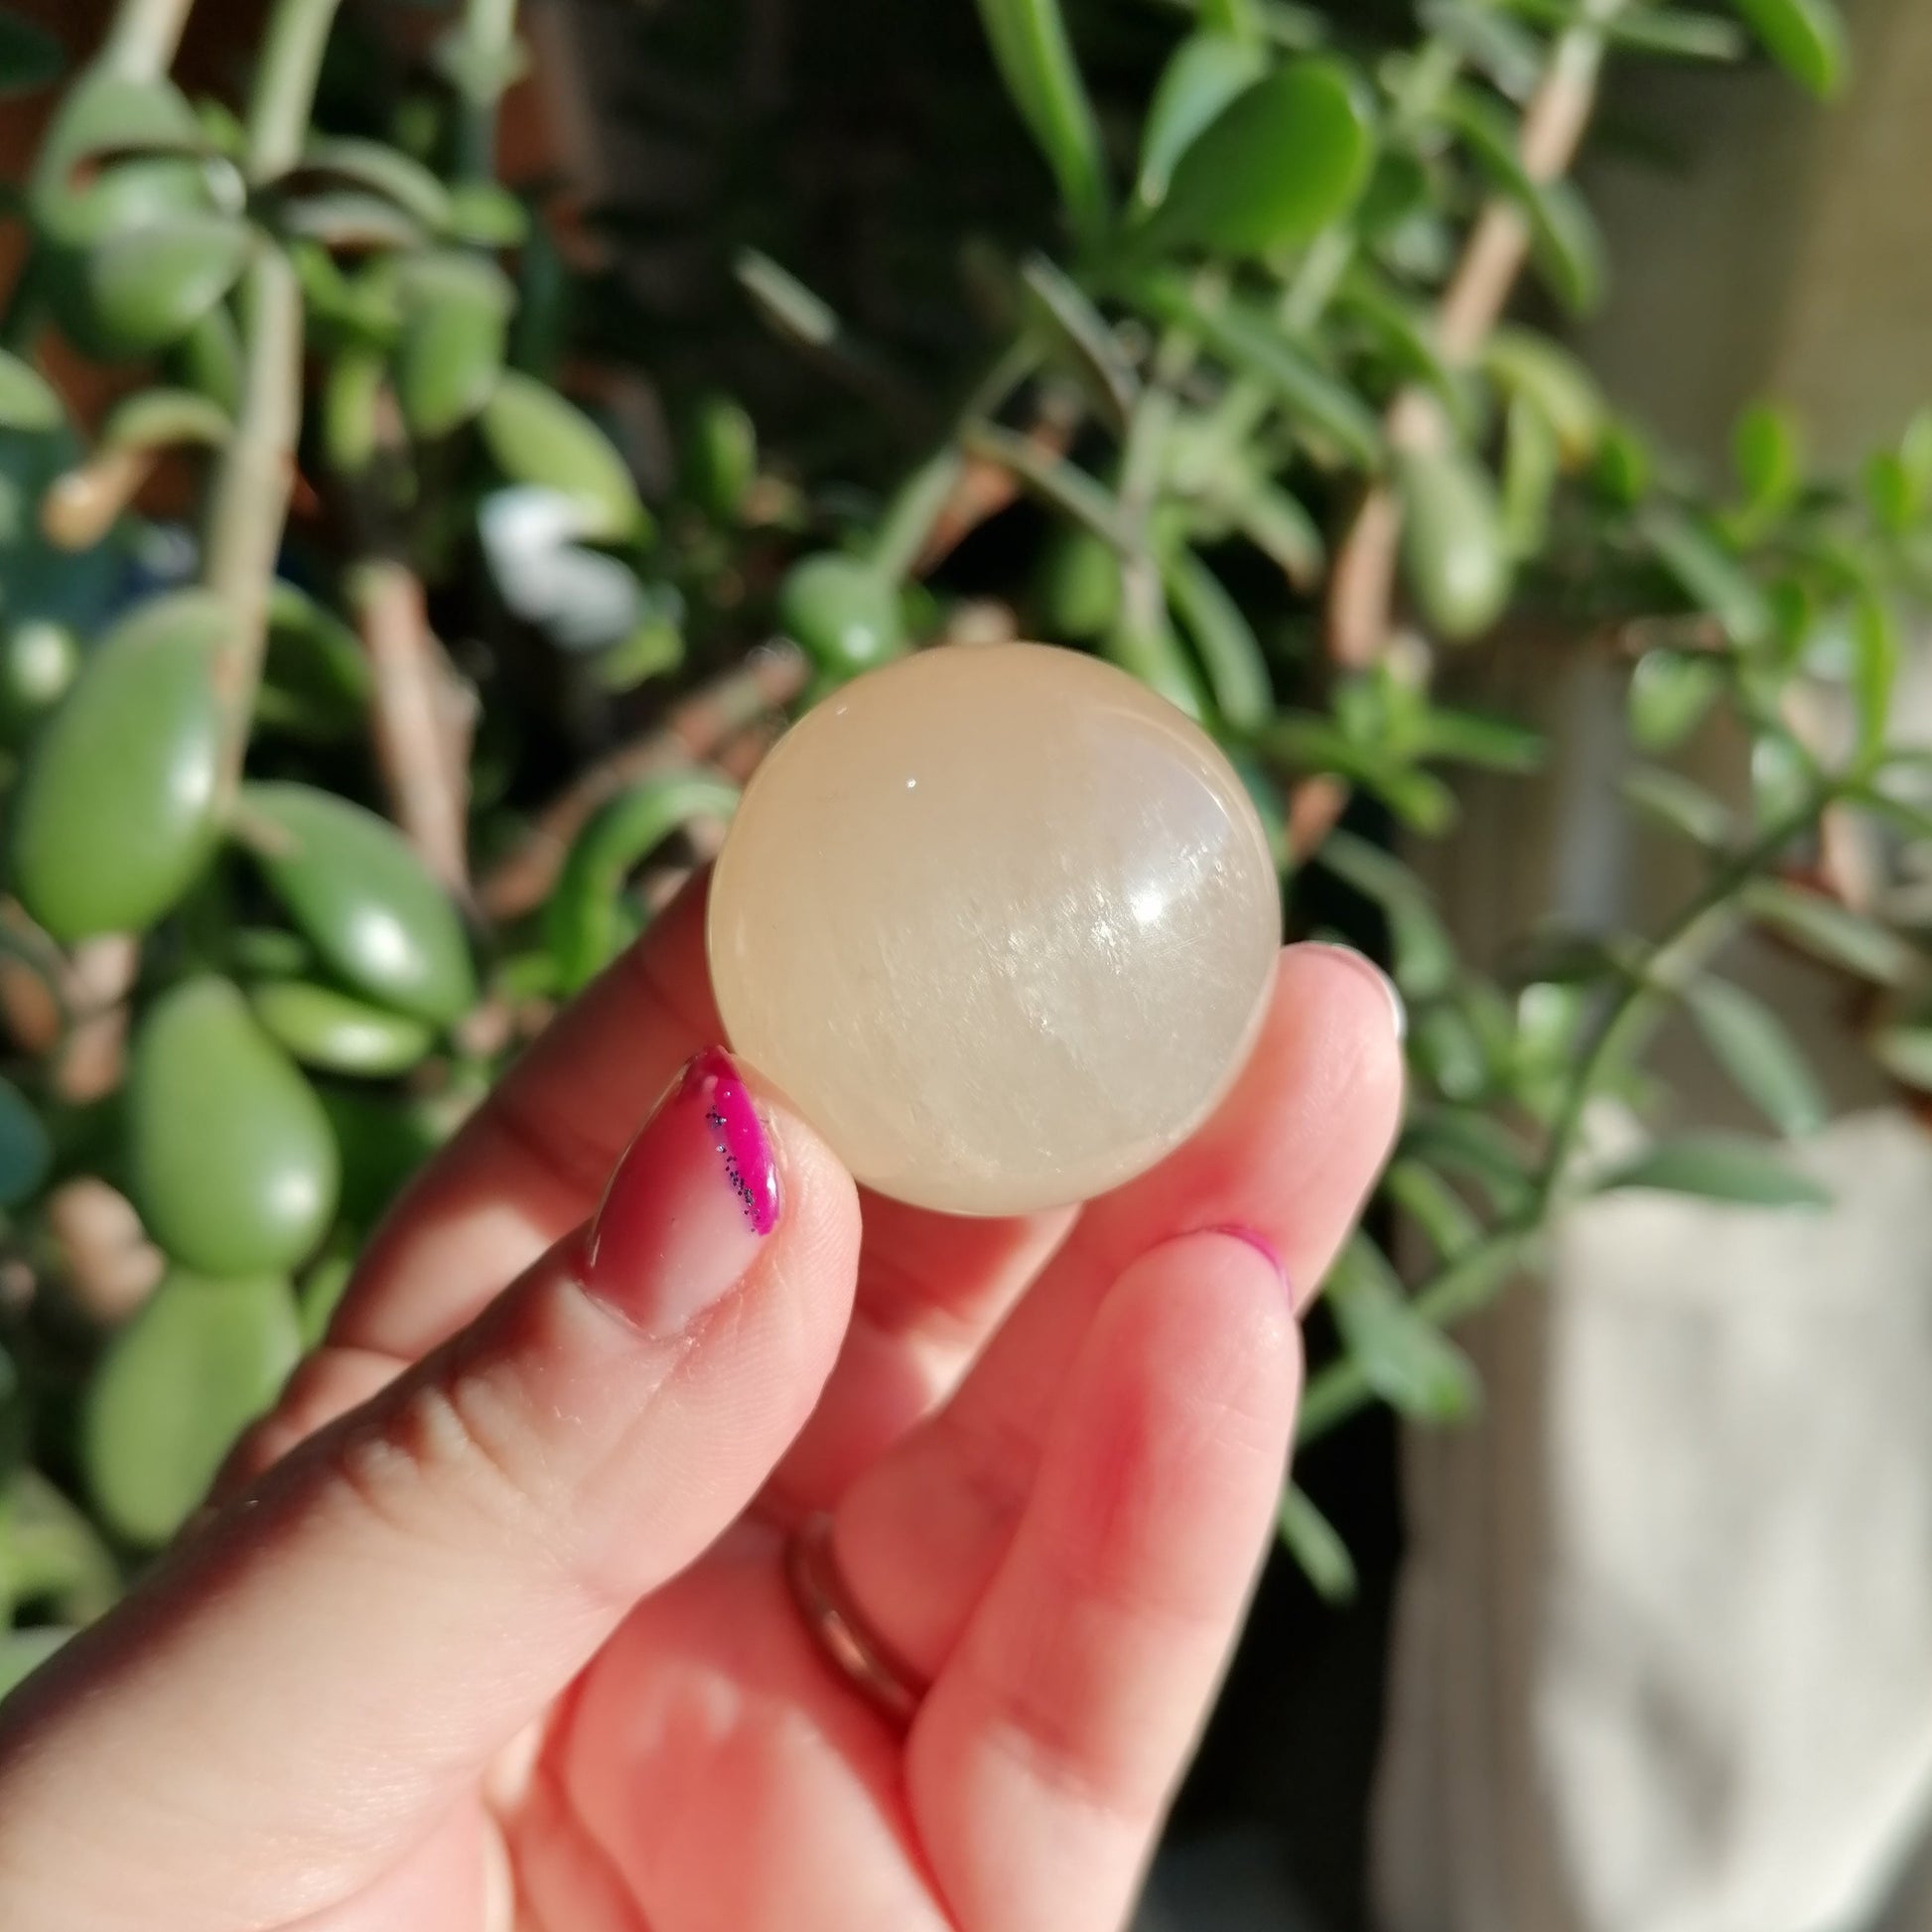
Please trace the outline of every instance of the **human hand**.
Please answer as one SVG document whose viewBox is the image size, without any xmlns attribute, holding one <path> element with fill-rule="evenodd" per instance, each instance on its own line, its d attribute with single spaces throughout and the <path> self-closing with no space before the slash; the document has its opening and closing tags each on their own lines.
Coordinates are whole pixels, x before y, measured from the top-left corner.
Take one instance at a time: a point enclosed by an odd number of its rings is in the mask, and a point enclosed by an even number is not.
<svg viewBox="0 0 1932 1932">
<path fill-rule="evenodd" d="M 1212 1121 L 1150 1173 L 1075 1211 L 968 1222 L 866 1197 L 800 1118 L 762 1094 L 756 1113 L 716 1042 L 696 889 L 543 1036 L 404 1199 L 371 1246 L 324 1346 L 235 1452 L 212 1514 L 130 1597 L 0 1708 L 0 1919 L 14 1932 L 1100 1932 L 1122 1921 L 1222 1667 L 1274 1516 L 1301 1371 L 1293 1292 L 1320 1281 L 1394 1135 L 1403 1076 L 1391 998 L 1365 961 L 1319 945 L 1285 951 L 1253 1058 Z M 915 1708 L 896 1718 L 836 1664 L 805 1611 L 815 1584 L 834 1587 L 861 1642 Z M 787 1586 L 786 1540 L 828 1511 L 831 1540 L 801 1591 Z M 641 1098 L 674 1083 L 627 1155 Z"/>
</svg>

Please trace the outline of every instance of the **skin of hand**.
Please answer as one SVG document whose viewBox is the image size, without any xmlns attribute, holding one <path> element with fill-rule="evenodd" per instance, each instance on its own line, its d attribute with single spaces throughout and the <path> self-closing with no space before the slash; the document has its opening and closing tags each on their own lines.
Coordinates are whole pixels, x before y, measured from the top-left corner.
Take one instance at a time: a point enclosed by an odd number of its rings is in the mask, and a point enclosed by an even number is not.
<svg viewBox="0 0 1932 1932">
<path fill-rule="evenodd" d="M 236 1450 L 207 1515 L 141 1587 L 0 1707 L 0 1920 L 13 1932 L 1103 1932 L 1122 1923 L 1230 1649 L 1274 1516 L 1302 1374 L 1297 1309 L 1345 1236 L 1397 1130 L 1402 1078 L 1397 1006 L 1372 965 L 1335 947 L 1286 949 L 1253 1057 L 1212 1120 L 1151 1173 L 1076 1211 L 969 1222 L 865 1197 L 806 1124 L 716 1053 L 699 883 L 542 1037 L 408 1193 L 372 1243 L 325 1344 Z M 838 1571 L 873 1631 L 929 1688 L 908 1728 L 886 1720 L 825 1662 L 788 1593 L 782 1560 L 787 1529 L 828 1509 Z"/>
</svg>

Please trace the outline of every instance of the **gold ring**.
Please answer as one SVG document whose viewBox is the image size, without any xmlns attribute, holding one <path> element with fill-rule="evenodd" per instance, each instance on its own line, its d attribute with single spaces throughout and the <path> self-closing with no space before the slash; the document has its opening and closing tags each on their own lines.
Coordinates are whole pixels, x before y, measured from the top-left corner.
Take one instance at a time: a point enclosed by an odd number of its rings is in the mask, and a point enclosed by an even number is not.
<svg viewBox="0 0 1932 1932">
<path fill-rule="evenodd" d="M 923 1685 L 865 1624 L 838 1570 L 832 1546 L 832 1516 L 822 1512 L 806 1521 L 792 1536 L 787 1546 L 786 1570 L 794 1599 L 821 1655 L 881 1713 L 902 1727 L 909 1725 L 923 1697 Z"/>
</svg>

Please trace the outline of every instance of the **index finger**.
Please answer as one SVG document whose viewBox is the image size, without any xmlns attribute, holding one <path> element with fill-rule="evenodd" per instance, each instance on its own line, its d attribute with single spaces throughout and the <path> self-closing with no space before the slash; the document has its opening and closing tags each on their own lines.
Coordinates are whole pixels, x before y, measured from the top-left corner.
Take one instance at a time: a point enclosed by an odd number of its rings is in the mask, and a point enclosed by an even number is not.
<svg viewBox="0 0 1932 1932">
<path fill-rule="evenodd" d="M 371 1240 L 330 1330 L 330 1344 L 411 1362 L 438 1345 L 595 1207 L 614 1164 L 659 1093 L 698 1048 L 725 1041 L 704 950 L 708 874 L 699 874 L 656 919 L 646 934 L 555 1019 L 453 1140 L 416 1178 Z M 858 1292 L 858 1351 L 864 1358 L 842 1373 L 816 1421 L 808 1459 L 835 1489 L 848 1468 L 910 1425 L 951 1379 L 932 1359 L 968 1360 L 1065 1225 L 1065 1214 L 967 1222 L 891 1202 L 868 1201 Z"/>
</svg>

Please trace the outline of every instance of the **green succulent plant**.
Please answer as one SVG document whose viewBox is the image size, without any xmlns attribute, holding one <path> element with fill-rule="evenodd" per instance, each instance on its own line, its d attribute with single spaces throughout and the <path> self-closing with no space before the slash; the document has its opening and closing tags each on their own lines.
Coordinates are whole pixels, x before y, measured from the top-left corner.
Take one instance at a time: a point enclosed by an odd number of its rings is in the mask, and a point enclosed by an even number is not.
<svg viewBox="0 0 1932 1932">
<path fill-rule="evenodd" d="M 1310 1437 L 1378 1399 L 1433 1422 L 1467 1413 L 1476 1380 L 1447 1330 L 1526 1270 L 1564 1202 L 1611 1187 L 1667 1188 L 1777 1209 L 1817 1200 L 1771 1140 L 1659 1135 L 1639 1158 L 1601 1163 L 1582 1131 L 1592 1100 L 1632 1089 L 1660 1019 L 1681 1008 L 1777 1136 L 1819 1123 L 1818 1088 L 1774 1015 L 1716 971 L 1732 936 L 1758 925 L 1874 988 L 1869 1049 L 1901 1084 L 1932 1087 L 1922 935 L 1834 874 L 1827 834 L 1850 830 L 1894 874 L 1932 837 L 1932 764 L 1887 737 L 1903 624 L 1932 595 L 1932 421 L 1914 421 L 1851 483 L 1807 473 L 1795 423 L 1767 406 L 1739 422 L 1733 475 L 1712 482 L 1646 444 L 1561 341 L 1506 314 L 1520 273 L 1558 313 L 1587 310 L 1605 276 L 1601 239 L 1568 170 L 1608 62 L 1743 59 L 1754 42 L 1817 94 L 1836 89 L 1845 56 L 1831 0 L 1737 0 L 1737 19 L 1645 0 L 1433 0 L 1407 40 L 1275 0 L 1061 11 L 1058 0 L 979 0 L 979 52 L 933 51 L 921 201 L 881 214 L 904 307 L 842 314 L 855 279 L 825 250 L 829 297 L 775 153 L 836 138 L 822 120 L 701 114 L 697 85 L 643 102 L 720 158 L 729 197 L 683 215 L 717 265 L 680 321 L 605 271 L 565 267 L 546 191 L 494 180 L 497 102 L 521 69 L 510 0 L 468 0 L 419 65 L 386 89 L 331 89 L 326 57 L 375 29 L 325 0 L 276 0 L 244 107 L 189 100 L 168 77 L 190 0 L 123 0 L 107 42 L 69 84 L 20 207 L 32 256 L 0 324 L 0 727 L 10 897 L 0 911 L 0 1596 L 19 1624 L 0 1679 L 92 1612 L 192 1508 L 222 1450 L 320 1326 L 374 1216 L 550 1009 L 612 959 L 734 803 L 732 747 L 885 656 L 994 626 L 1101 651 L 1203 720 L 1235 757 L 1271 829 L 1295 925 L 1333 905 L 1383 948 L 1411 1009 L 1412 1116 L 1375 1212 L 1328 1284 L 1332 1332 L 1304 1409 Z M 1444 670 L 1530 621 L 1602 646 L 1627 679 L 1628 805 L 1691 853 L 1699 884 L 1657 931 L 1567 934 L 1500 979 L 1461 961 L 1411 850 L 1456 834 L 1458 771 L 1534 771 L 1538 734 L 1440 698 Z M 81 1178 L 125 1193 L 162 1257 L 140 1311 L 106 1304 L 71 1212 Z M 636 23 L 658 72 L 734 70 L 732 9 L 665 6 Z M 100 424 L 74 425 L 38 359 L 51 332 L 139 382 Z M 162 566 L 135 492 L 160 461 L 201 478 L 193 559 Z M 1672 762 L 1718 717 L 1750 746 L 1748 800 L 1721 801 Z M 1317 1584 L 1347 1588 L 1347 1552 L 1298 1490 L 1282 1529 Z M 23 24 L 0 21 L 0 84 L 49 85 L 55 52 Z M 642 373 L 671 404 L 668 451 L 612 405 Z"/>
</svg>

